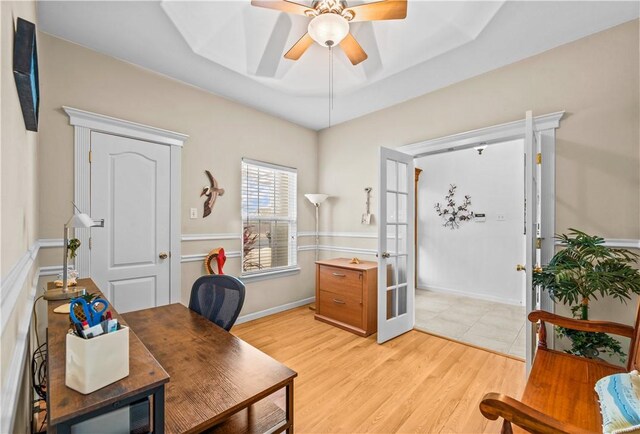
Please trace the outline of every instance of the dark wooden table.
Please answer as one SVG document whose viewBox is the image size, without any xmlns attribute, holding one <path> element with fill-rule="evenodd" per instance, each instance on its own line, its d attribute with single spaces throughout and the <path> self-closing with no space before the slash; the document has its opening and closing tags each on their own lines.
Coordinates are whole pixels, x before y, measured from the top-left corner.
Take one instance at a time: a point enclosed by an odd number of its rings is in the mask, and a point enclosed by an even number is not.
<svg viewBox="0 0 640 434">
<path fill-rule="evenodd" d="M 70 327 L 69 315 L 54 313 L 55 308 L 70 301 L 48 301 L 48 325 L 47 329 L 48 355 L 47 407 L 48 432 L 69 433 L 71 425 L 121 407 L 145 396 L 153 396 L 154 432 L 162 433 L 165 426 L 162 422 L 164 401 L 163 396 L 164 386 L 169 380 L 168 374 L 134 333 L 130 329 L 129 340 L 129 376 L 87 395 L 82 394 L 65 386 L 66 352 L 66 336 Z M 87 288 L 87 292 L 102 294 L 91 279 L 79 279 L 78 284 Z M 120 319 L 120 315 L 110 306 L 113 316 Z"/>
<path fill-rule="evenodd" d="M 165 432 L 170 433 L 192 433 L 206 431 L 237 433 L 254 432 L 293 432 L 293 384 L 297 373 L 179 303 L 127 313 L 121 316 L 171 376 L 171 381 L 166 387 Z M 280 408 L 269 396 L 284 388 L 286 389 L 286 402 L 285 409 Z"/>
</svg>

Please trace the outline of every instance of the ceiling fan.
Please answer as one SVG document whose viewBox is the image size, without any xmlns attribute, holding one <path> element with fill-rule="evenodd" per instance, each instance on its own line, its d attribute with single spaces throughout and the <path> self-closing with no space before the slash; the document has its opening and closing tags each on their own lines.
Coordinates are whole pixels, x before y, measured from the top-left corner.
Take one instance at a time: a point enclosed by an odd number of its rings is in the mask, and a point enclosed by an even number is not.
<svg viewBox="0 0 640 434">
<path fill-rule="evenodd" d="M 283 57 L 292 60 L 298 60 L 315 41 L 322 46 L 330 48 L 336 45 L 340 46 L 353 65 L 357 65 L 369 57 L 349 31 L 349 23 L 356 22 L 379 20 L 404 19 L 407 14 L 407 0 L 383 0 L 349 7 L 345 0 L 314 0 L 311 7 L 288 0 L 251 0 L 251 5 L 286 12 L 302 15 L 312 18 L 308 26 L 308 30 L 289 50 Z"/>
</svg>

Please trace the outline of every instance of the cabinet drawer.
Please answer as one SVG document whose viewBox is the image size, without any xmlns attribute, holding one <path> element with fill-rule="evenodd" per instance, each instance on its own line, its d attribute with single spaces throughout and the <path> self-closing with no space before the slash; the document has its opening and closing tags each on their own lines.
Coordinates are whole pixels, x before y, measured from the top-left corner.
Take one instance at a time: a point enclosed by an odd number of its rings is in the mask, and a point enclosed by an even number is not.
<svg viewBox="0 0 640 434">
<path fill-rule="evenodd" d="M 360 303 L 362 300 L 362 287 L 363 277 L 361 271 L 345 269 L 337 267 L 325 266 L 323 265 L 319 267 L 319 290 L 329 291 L 347 297 L 356 298 Z"/>
<path fill-rule="evenodd" d="M 318 314 L 329 318 L 355 327 L 362 328 L 362 323 L 363 311 L 361 302 L 355 298 L 327 291 L 321 290 L 320 295 Z"/>
</svg>

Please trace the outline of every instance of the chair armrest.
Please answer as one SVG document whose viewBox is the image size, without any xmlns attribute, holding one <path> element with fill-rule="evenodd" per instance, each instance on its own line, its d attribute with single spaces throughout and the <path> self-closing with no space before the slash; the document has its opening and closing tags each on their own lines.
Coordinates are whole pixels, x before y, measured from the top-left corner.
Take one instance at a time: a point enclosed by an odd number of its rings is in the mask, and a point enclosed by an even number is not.
<svg viewBox="0 0 640 434">
<path fill-rule="evenodd" d="M 509 422 L 518 426 L 531 433 L 550 434 L 564 433 L 571 434 L 594 434 L 589 431 L 558 420 L 528 406 L 517 400 L 506 395 L 495 393 L 488 393 L 483 398 L 479 406 L 480 410 L 484 417 L 491 420 L 495 420 L 500 417 Z M 505 431 L 504 427 L 502 432 L 511 432 L 508 427 Z"/>
<path fill-rule="evenodd" d="M 606 321 L 580 320 L 561 316 L 546 311 L 536 310 L 529 313 L 528 320 L 534 323 L 538 321 L 548 322 L 558 326 L 580 331 L 591 332 L 601 332 L 614 334 L 630 338 L 634 336 L 634 328 L 628 325 Z"/>
</svg>

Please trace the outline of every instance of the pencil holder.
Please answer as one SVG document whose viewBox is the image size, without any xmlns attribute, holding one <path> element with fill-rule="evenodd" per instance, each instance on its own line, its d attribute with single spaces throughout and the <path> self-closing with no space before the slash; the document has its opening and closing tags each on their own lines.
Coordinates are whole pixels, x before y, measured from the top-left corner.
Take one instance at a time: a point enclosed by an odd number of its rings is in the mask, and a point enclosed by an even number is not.
<svg viewBox="0 0 640 434">
<path fill-rule="evenodd" d="M 129 327 L 121 326 L 120 330 L 88 339 L 82 338 L 73 333 L 66 334 L 66 360 L 65 385 L 83 394 L 88 394 L 117 381 L 129 375 Z"/>
</svg>

